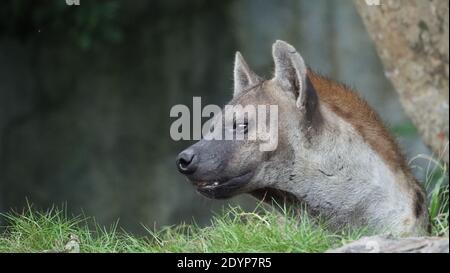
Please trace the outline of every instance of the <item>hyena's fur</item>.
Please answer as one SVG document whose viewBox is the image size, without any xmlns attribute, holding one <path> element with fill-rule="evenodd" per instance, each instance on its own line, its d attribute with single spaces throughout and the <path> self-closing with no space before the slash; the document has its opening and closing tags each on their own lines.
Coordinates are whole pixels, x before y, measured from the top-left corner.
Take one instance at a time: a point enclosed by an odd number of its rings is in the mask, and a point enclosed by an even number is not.
<svg viewBox="0 0 450 273">
<path fill-rule="evenodd" d="M 208 149 L 208 158 L 219 158 L 216 164 L 201 161 L 202 155 L 199 151 L 199 170 L 189 178 L 194 181 L 210 181 L 223 176 L 232 177 L 246 170 L 251 171 L 252 177 L 232 192 L 228 191 L 226 197 L 240 193 L 249 193 L 260 199 L 268 200 L 273 198 L 279 202 L 286 202 L 305 205 L 311 215 L 320 215 L 327 219 L 333 228 L 339 228 L 345 226 L 363 226 L 380 232 L 385 231 L 403 235 L 424 233 L 428 226 L 428 216 L 424 191 L 411 173 L 396 143 L 377 115 L 364 100 L 344 85 L 334 82 L 307 69 L 302 58 L 291 45 L 278 40 L 273 47 L 273 55 L 275 63 L 275 75 L 273 79 L 265 81 L 252 72 L 238 52 L 236 56 L 234 97 L 230 104 L 253 105 L 277 104 L 279 109 L 279 133 L 277 150 L 270 152 L 257 151 L 257 144 L 249 141 L 228 146 L 224 144 L 199 143 L 193 146 L 212 145 Z M 209 190 L 210 196 L 218 198 L 221 188 Z M 221 151 L 216 156 L 214 149 Z"/>
<path fill-rule="evenodd" d="M 299 126 L 288 117 L 279 121 L 279 145 L 289 147 L 288 157 L 284 157 L 284 168 L 281 172 L 277 163 L 273 163 L 270 159 L 265 163 L 267 171 L 259 180 L 272 181 L 270 186 L 256 190 L 253 194 L 256 198 L 274 199 L 278 202 L 304 203 L 312 214 L 321 214 L 336 228 L 344 226 L 367 226 L 381 231 L 385 229 L 393 233 L 410 234 L 423 233 L 427 227 L 428 218 L 424 192 L 411 173 L 398 149 L 397 145 L 381 122 L 377 114 L 352 91 L 342 85 L 308 71 L 308 76 L 318 95 L 317 117 L 306 130 L 304 139 L 299 139 L 296 130 L 302 130 L 303 126 Z M 280 92 L 275 83 L 268 81 L 260 91 L 276 94 Z M 287 116 L 294 111 L 288 101 L 282 101 L 278 106 Z M 332 98 L 341 95 L 340 99 Z"/>
</svg>

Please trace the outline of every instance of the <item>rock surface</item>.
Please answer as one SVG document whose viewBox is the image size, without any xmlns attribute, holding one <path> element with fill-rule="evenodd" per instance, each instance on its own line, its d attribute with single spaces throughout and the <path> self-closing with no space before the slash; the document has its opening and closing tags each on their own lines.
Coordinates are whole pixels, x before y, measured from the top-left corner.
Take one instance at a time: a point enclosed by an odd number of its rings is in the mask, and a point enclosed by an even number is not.
<svg viewBox="0 0 450 273">
<path fill-rule="evenodd" d="M 398 238 L 384 235 L 382 236 L 377 236 L 365 237 L 336 249 L 328 250 L 327 253 L 449 253 L 449 237 L 420 237 Z"/>
</svg>

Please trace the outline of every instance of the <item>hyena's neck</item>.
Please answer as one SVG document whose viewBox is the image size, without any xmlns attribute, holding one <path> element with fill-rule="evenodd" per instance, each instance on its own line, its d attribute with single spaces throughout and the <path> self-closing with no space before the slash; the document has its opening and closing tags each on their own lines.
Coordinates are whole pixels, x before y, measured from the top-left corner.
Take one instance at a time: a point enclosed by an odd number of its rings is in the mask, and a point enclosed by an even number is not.
<svg viewBox="0 0 450 273">
<path fill-rule="evenodd" d="M 294 195 L 298 201 L 304 202 L 312 212 L 329 216 L 336 226 L 347 225 L 351 223 L 393 229 L 397 228 L 399 232 L 417 233 L 425 224 L 427 216 L 424 193 L 410 172 L 396 144 L 374 111 L 362 100 L 342 86 L 327 84 L 325 91 L 322 80 L 318 82 L 314 75 L 311 79 L 319 96 L 319 110 L 322 118 L 318 134 L 306 140 L 293 137 L 293 141 L 298 143 L 291 143 L 294 148 L 295 162 L 288 174 L 283 177 L 284 183 L 277 183 L 277 189 Z"/>
</svg>

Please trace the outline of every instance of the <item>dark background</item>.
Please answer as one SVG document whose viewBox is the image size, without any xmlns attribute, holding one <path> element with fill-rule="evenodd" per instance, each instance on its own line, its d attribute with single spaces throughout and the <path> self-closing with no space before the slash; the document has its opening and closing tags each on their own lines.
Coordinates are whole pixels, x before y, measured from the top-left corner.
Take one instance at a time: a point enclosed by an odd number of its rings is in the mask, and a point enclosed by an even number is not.
<svg viewBox="0 0 450 273">
<path fill-rule="evenodd" d="M 194 221 L 206 225 L 212 214 L 229 202 L 208 200 L 198 195 L 176 170 L 174 160 L 176 154 L 191 143 L 172 141 L 168 132 L 172 120 L 168 113 L 174 104 L 192 105 L 192 96 L 201 96 L 203 104 L 225 104 L 232 96 L 232 69 L 235 50 L 241 51 L 254 70 L 269 79 L 272 72 L 271 45 L 277 39 L 283 39 L 294 45 L 313 69 L 355 87 L 375 108 L 397 136 L 408 158 L 428 152 L 403 112 L 394 91 L 387 80 L 373 45 L 351 1 L 317 1 L 277 0 L 219 1 L 197 0 L 192 1 L 158 0 L 103 1 L 81 0 L 79 6 L 67 6 L 64 0 L 41 1 L 7 0 L 0 3 L 0 213 L 23 209 L 27 201 L 37 208 L 45 209 L 55 205 L 65 205 L 70 214 L 83 214 L 94 217 L 101 224 L 108 225 L 120 219 L 119 225 L 129 232 L 143 233 L 142 223 L 150 227 Z M 229 201 L 251 208 L 255 202 L 249 197 L 242 196 Z M 415 168 L 419 179 L 423 179 L 423 172 Z"/>
</svg>

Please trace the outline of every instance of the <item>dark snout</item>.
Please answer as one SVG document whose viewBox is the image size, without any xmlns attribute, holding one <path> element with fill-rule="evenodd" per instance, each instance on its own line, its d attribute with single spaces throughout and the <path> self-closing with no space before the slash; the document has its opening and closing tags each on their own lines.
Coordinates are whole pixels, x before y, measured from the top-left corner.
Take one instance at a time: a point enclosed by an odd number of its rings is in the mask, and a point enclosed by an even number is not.
<svg viewBox="0 0 450 273">
<path fill-rule="evenodd" d="M 188 175 L 192 174 L 197 170 L 198 160 L 198 156 L 192 148 L 188 148 L 180 153 L 177 157 L 176 163 L 179 171 L 183 174 Z"/>
<path fill-rule="evenodd" d="M 231 156 L 233 150 L 230 146 L 231 144 L 224 142 L 220 142 L 201 140 L 180 153 L 176 159 L 177 168 L 193 185 L 199 193 L 209 198 L 222 199 L 231 197 L 240 192 L 252 176 L 252 171 L 248 169 L 236 169 L 230 168 L 228 160 Z"/>
</svg>

